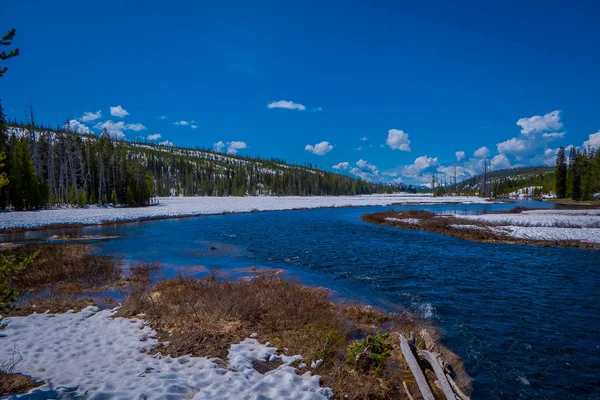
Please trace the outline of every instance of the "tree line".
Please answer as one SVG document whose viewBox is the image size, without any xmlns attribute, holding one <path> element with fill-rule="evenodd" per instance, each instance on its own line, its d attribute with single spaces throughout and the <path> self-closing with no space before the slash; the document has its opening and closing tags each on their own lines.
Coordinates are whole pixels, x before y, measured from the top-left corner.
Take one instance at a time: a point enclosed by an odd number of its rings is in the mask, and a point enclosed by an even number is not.
<svg viewBox="0 0 600 400">
<path fill-rule="evenodd" d="M 398 192 L 400 186 L 371 183 L 347 176 L 306 167 L 286 164 L 279 160 L 266 160 L 228 155 L 204 150 L 185 149 L 114 140 L 105 129 L 99 136 L 79 134 L 70 130 L 68 124 L 52 130 L 36 124 L 31 109 L 26 123 L 6 123 L 0 103 L 0 153 L 6 154 L 0 171 L 8 180 L 8 184 L 0 189 L 0 209 L 31 210 L 54 205 L 70 205 L 82 207 L 89 204 L 106 204 L 136 206 L 149 205 L 155 196 L 220 196 L 275 195 L 288 196 L 351 195 Z"/>
<path fill-rule="evenodd" d="M 576 200 L 593 200 L 595 194 L 600 193 L 600 152 L 598 149 L 588 148 L 582 150 L 572 147 L 570 148 L 568 158 L 566 149 L 562 147 L 557 151 L 556 166 L 554 173 L 554 187 L 557 198 L 564 198 Z"/>
</svg>

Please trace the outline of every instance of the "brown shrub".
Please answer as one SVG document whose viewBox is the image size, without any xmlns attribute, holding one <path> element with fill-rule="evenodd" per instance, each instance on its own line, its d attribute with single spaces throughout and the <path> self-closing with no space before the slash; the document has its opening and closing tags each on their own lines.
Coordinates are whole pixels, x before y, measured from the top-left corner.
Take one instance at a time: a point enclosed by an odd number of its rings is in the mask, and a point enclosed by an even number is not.
<svg viewBox="0 0 600 400">
<path fill-rule="evenodd" d="M 0 397 L 21 394 L 25 393 L 32 389 L 41 385 L 42 383 L 35 380 L 28 376 L 20 374 L 14 373 L 8 373 L 0 371 Z"/>
<path fill-rule="evenodd" d="M 11 285 L 20 291 L 39 290 L 49 287 L 55 287 L 59 292 L 74 293 L 79 292 L 84 288 L 88 289 L 100 287 L 120 280 L 122 265 L 121 261 L 113 256 L 105 256 L 90 254 L 91 246 L 84 244 L 65 243 L 63 244 L 25 245 L 18 250 L 25 255 L 40 251 L 39 255 L 35 263 L 11 278 Z"/>
<path fill-rule="evenodd" d="M 314 371 L 322 377 L 323 385 L 333 387 L 337 399 L 347 394 L 352 398 L 383 399 L 392 397 L 400 388 L 403 380 L 411 381 L 413 376 L 400 365 L 400 358 L 393 354 L 381 371 L 357 371 L 346 359 L 347 347 L 355 340 L 371 335 L 393 331 L 405 332 L 416 331 L 428 325 L 408 314 L 402 316 L 384 313 L 378 309 L 351 304 L 334 303 L 330 300 L 328 290 L 304 286 L 296 282 L 270 276 L 260 276 L 250 281 L 234 281 L 218 280 L 213 277 L 200 279 L 182 278 L 162 281 L 151 287 L 132 293 L 119 312 L 119 316 L 130 316 L 142 313 L 157 331 L 162 340 L 168 340 L 168 345 L 160 347 L 155 350 L 175 356 L 191 354 L 225 359 L 230 345 L 239 342 L 254 332 L 258 333 L 261 341 L 268 341 L 288 354 L 301 354 L 308 365 L 322 358 L 323 364 Z M 398 347 L 394 340 L 394 351 Z"/>
</svg>

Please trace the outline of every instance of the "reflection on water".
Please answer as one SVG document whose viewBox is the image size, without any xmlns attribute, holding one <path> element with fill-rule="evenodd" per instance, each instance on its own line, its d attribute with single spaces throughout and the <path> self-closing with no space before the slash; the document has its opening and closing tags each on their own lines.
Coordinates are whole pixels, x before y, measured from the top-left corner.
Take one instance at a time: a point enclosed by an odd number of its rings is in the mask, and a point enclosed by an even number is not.
<svg viewBox="0 0 600 400">
<path fill-rule="evenodd" d="M 96 243 L 100 252 L 123 255 L 127 260 L 160 260 L 164 267 L 163 276 L 186 274 L 200 276 L 219 271 L 234 276 L 243 276 L 257 268 L 285 271 L 286 276 L 297 278 L 307 283 L 331 288 L 338 296 L 377 305 L 392 310 L 401 305 L 429 318 L 446 332 L 444 343 L 462 357 L 470 375 L 474 378 L 474 398 L 582 399 L 598 397 L 600 362 L 600 251 L 468 242 L 455 238 L 418 231 L 408 231 L 362 223 L 359 218 L 363 213 L 379 211 L 383 208 L 344 208 L 202 217 L 85 228 L 79 232 L 102 234 L 124 234 L 121 238 Z M 515 205 L 488 204 L 420 207 L 438 212 L 480 212 L 511 208 Z M 19 236 L 4 236 L 2 240 L 39 240 L 57 233 L 40 231 Z"/>
</svg>

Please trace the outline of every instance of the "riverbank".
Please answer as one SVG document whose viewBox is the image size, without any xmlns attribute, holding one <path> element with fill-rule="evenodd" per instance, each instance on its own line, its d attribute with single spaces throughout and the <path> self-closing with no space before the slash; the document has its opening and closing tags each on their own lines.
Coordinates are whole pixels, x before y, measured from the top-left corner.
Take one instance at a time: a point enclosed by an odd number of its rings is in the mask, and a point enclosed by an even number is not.
<svg viewBox="0 0 600 400">
<path fill-rule="evenodd" d="M 41 386 L 32 391 L 38 394 L 71 395 L 85 393 L 90 396 L 101 395 L 123 398 L 143 394 L 153 397 L 162 395 L 174 398 L 242 398 L 262 395 L 266 398 L 312 399 L 333 398 L 388 398 L 405 390 L 403 381 L 414 395 L 419 390 L 400 350 L 396 332 L 406 335 L 419 332 L 414 341 L 415 350 L 432 350 L 427 337 L 438 339 L 438 333 L 425 321 L 407 312 L 390 314 L 368 307 L 331 301 L 328 290 L 303 285 L 260 271 L 250 271 L 245 279 L 235 281 L 210 277 L 198 279 L 180 278 L 152 282 L 160 265 L 144 263 L 125 265 L 117 257 L 92 255 L 88 244 L 63 243 L 22 246 L 16 249 L 26 255 L 38 250 L 43 263 L 37 263 L 9 281 L 24 294 L 18 309 L 9 312 L 0 340 L 0 359 L 16 359 L 10 371 L 34 377 Z M 447 371 L 464 392 L 469 392 L 470 384 L 459 358 L 438 343 L 434 348 L 448 363 Z M 433 382 L 437 379 L 430 368 L 424 373 L 434 393 L 442 395 Z M 108 299 L 112 295 L 122 305 L 115 308 Z"/>
<path fill-rule="evenodd" d="M 427 211 L 410 210 L 406 211 L 389 211 L 365 215 L 361 217 L 362 221 L 406 229 L 423 230 L 430 232 L 444 234 L 468 240 L 497 243 L 532 244 L 546 246 L 556 246 L 590 248 L 600 248 L 600 210 L 525 210 L 515 209 L 515 212 L 474 215 L 439 214 Z"/>
<path fill-rule="evenodd" d="M 477 204 L 488 203 L 488 200 L 477 197 L 436 197 L 425 195 L 400 194 L 383 195 L 291 197 L 173 197 L 159 198 L 157 206 L 132 208 L 124 207 L 109 207 L 65 208 L 23 212 L 0 212 L 0 231 L 22 230 L 53 227 L 93 225 L 123 221 L 136 221 L 233 213 L 242 213 L 262 211 L 276 211 L 336 207 L 356 207 L 402 205 L 449 204 Z"/>
</svg>

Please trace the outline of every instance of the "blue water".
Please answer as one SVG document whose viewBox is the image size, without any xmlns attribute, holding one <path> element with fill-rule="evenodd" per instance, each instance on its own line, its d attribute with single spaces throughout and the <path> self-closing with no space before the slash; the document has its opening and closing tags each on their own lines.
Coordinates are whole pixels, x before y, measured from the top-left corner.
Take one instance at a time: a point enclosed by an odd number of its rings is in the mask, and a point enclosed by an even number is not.
<svg viewBox="0 0 600 400">
<path fill-rule="evenodd" d="M 392 311 L 402 306 L 431 319 L 434 324 L 445 331 L 444 344 L 462 357 L 468 373 L 473 379 L 473 399 L 600 399 L 600 251 L 518 245 L 476 243 L 426 232 L 403 230 L 364 223 L 359 220 L 361 214 L 383 210 L 381 208 L 344 208 L 229 215 L 145 222 L 82 229 L 90 233 L 117 233 L 125 236 L 98 243 L 100 253 L 121 254 L 128 260 L 160 260 L 168 276 L 184 273 L 198 275 L 220 270 L 237 276 L 252 267 L 286 270 L 286 276 L 297 278 L 306 283 L 330 288 L 340 297 L 376 305 Z M 508 208 L 512 205 L 418 207 L 437 211 L 480 212 L 484 210 Z M 53 232 L 33 234 L 47 235 Z"/>
</svg>

